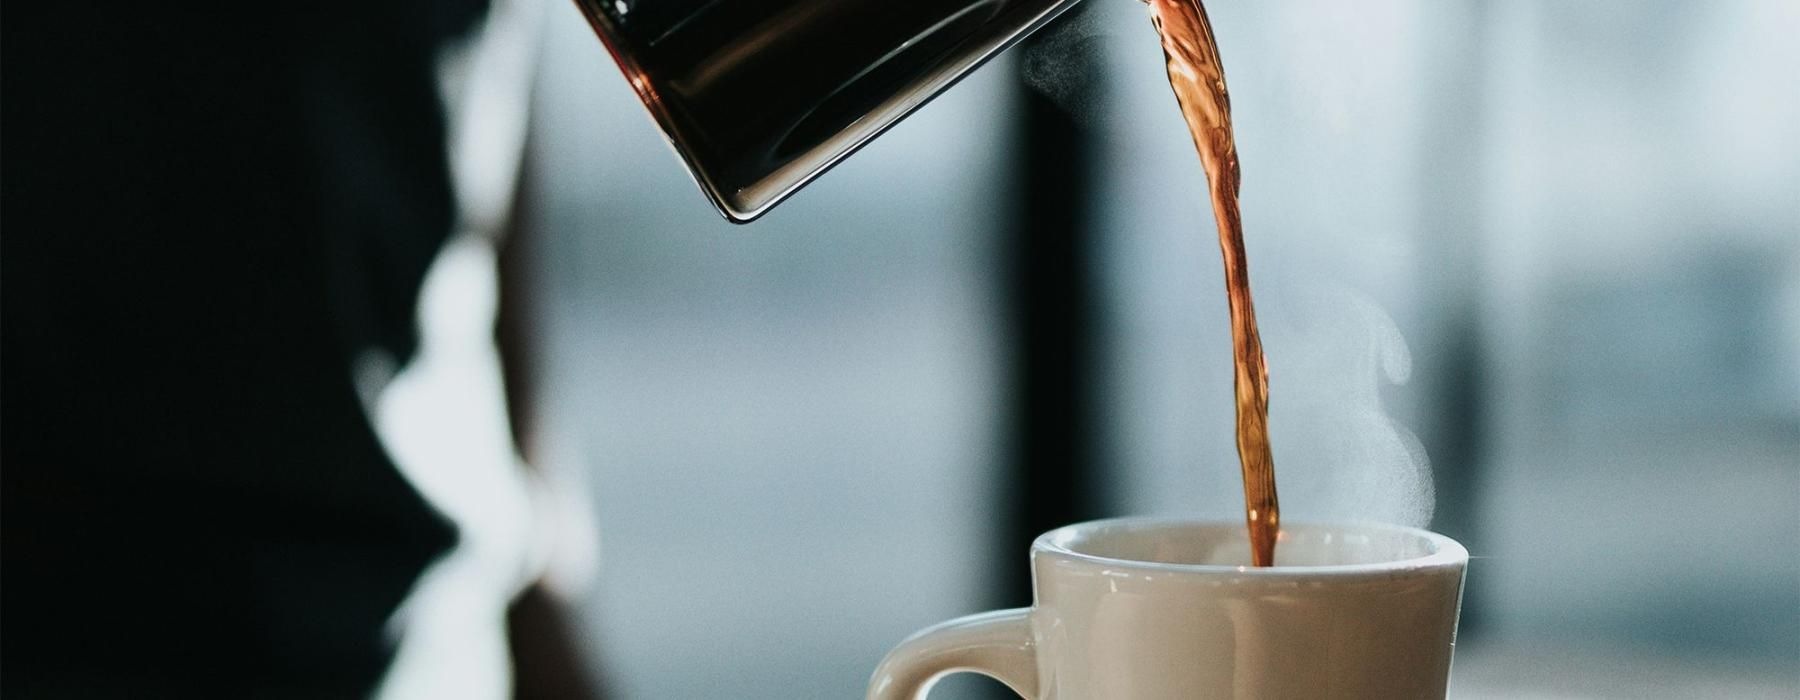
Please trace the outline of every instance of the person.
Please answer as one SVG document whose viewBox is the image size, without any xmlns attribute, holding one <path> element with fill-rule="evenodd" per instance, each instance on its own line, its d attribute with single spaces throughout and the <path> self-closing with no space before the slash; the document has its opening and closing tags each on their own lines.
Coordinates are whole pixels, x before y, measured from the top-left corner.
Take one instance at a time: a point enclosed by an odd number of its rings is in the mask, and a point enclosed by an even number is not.
<svg viewBox="0 0 1800 700">
<path fill-rule="evenodd" d="M 516 47 L 499 63 L 472 48 L 505 13 L 529 25 L 512 2 L 386 0 L 379 2 L 253 3 L 32 3 L 5 8 L 0 193 L 0 519 L 1 693 L 8 697 L 442 697 L 430 689 L 459 688 L 458 697 L 505 694 L 575 697 L 594 694 L 564 610 L 536 582 L 541 570 L 523 541 L 535 505 L 510 442 L 465 449 L 471 435 L 508 438 L 502 403 L 492 347 L 474 348 L 474 363 L 426 362 L 436 342 L 490 343 L 491 333 L 433 336 L 431 290 L 494 271 L 491 232 L 505 223 L 529 74 L 480 86 L 455 76 L 531 63 Z M 479 455 L 500 525 L 469 520 L 482 507 L 443 488 L 443 455 Z M 502 152 L 499 178 L 462 152 Z M 516 675 L 498 634 L 511 621 Z M 478 618 L 461 626 L 439 620 L 459 610 Z M 458 109 L 484 93 L 487 107 Z"/>
</svg>

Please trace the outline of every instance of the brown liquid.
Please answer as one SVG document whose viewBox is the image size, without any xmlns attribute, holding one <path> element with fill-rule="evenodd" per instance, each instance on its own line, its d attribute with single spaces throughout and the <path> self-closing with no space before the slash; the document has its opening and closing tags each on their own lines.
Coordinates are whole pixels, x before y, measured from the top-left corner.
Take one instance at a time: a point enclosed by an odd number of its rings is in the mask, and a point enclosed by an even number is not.
<svg viewBox="0 0 1800 700">
<path fill-rule="evenodd" d="M 1229 96 L 1212 29 L 1199 0 L 1147 0 L 1166 55 L 1169 79 L 1207 174 L 1222 254 L 1231 320 L 1235 363 L 1236 433 L 1246 500 L 1246 517 L 1254 566 L 1272 566 L 1279 527 L 1279 511 L 1267 428 L 1268 404 L 1267 371 L 1252 302 L 1238 201 L 1240 175 L 1231 122 Z"/>
</svg>

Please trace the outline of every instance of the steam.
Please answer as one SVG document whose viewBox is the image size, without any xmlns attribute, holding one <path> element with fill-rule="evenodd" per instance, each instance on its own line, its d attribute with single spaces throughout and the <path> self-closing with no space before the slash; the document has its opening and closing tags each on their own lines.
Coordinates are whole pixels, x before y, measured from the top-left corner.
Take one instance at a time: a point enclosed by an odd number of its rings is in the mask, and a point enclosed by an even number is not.
<svg viewBox="0 0 1800 700">
<path fill-rule="evenodd" d="M 1409 430 L 1392 419 L 1383 406 L 1383 389 L 1404 384 L 1412 372 L 1411 357 L 1394 321 L 1368 298 L 1342 286 L 1315 286 L 1289 291 L 1260 305 L 1271 370 L 1271 433 L 1283 514 L 1297 521 L 1376 521 L 1422 527 L 1429 525 L 1434 505 L 1430 466 L 1422 444 Z"/>
<path fill-rule="evenodd" d="M 1021 65 L 1024 80 L 1029 87 L 1046 97 L 1083 126 L 1093 126 L 1105 113 L 1106 79 L 1110 72 L 1108 53 L 1109 36 L 1118 32 L 1118 23 L 1104 12 L 1089 11 L 1089 5 L 1080 5 L 1068 12 L 1054 24 L 1039 32 L 1022 52 Z"/>
</svg>

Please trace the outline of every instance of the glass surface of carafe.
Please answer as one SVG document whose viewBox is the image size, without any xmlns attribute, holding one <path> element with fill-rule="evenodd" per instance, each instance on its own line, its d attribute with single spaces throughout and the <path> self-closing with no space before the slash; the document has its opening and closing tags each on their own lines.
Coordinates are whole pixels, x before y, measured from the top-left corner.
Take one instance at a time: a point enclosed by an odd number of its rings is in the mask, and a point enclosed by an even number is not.
<svg viewBox="0 0 1800 700">
<path fill-rule="evenodd" d="M 753 220 L 992 57 L 1061 13 L 1078 0 L 575 0 L 705 194 L 723 215 L 736 223 Z"/>
</svg>

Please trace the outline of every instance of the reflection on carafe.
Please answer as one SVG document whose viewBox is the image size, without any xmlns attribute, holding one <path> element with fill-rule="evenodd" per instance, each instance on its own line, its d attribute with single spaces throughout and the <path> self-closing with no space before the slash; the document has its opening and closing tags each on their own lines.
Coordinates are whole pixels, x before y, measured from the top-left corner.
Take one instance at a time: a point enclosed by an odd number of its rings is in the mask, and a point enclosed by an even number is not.
<svg viewBox="0 0 1800 700">
<path fill-rule="evenodd" d="M 726 217 L 738 223 L 752 220 L 990 58 L 1074 4 L 1076 0 L 576 0 L 707 196 Z"/>
</svg>

